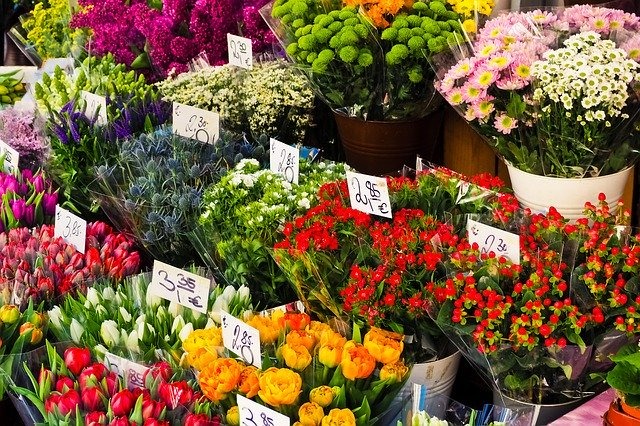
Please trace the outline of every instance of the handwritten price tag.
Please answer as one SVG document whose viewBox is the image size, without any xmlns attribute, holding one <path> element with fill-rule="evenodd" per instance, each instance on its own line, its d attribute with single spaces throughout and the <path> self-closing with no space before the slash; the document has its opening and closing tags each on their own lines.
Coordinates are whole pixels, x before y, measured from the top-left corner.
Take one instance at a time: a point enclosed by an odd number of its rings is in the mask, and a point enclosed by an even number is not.
<svg viewBox="0 0 640 426">
<path fill-rule="evenodd" d="M 498 256 L 503 256 L 518 265 L 520 261 L 520 244 L 519 235 L 508 232 L 473 220 L 468 220 L 467 227 L 468 237 L 470 244 L 477 243 L 482 253 L 488 253 L 492 251 Z"/>
<path fill-rule="evenodd" d="M 86 103 L 85 115 L 90 118 L 96 118 L 96 124 L 101 125 L 106 125 L 108 121 L 107 116 L 107 108 L 106 99 L 104 96 L 100 96 L 87 91 L 81 91 L 81 99 Z"/>
<path fill-rule="evenodd" d="M 205 143 L 213 144 L 219 138 L 219 127 L 220 117 L 218 113 L 178 103 L 173 103 L 173 133 Z"/>
<path fill-rule="evenodd" d="M 211 285 L 211 280 L 175 267 L 159 261 L 155 260 L 153 265 L 152 280 L 148 290 L 153 294 L 168 300 L 202 313 L 207 313 L 209 296 Z"/>
<path fill-rule="evenodd" d="M 270 170 L 283 176 L 288 182 L 297 184 L 299 180 L 299 160 L 300 154 L 298 148 L 285 144 L 275 139 L 271 138 L 270 141 Z"/>
<path fill-rule="evenodd" d="M 223 311 L 221 315 L 222 327 L 222 337 L 224 347 L 242 358 L 248 364 L 254 365 L 258 368 L 262 368 L 262 362 L 259 331 L 240 320 Z"/>
<path fill-rule="evenodd" d="M 139 364 L 111 353 L 105 353 L 104 364 L 109 370 L 114 372 L 124 379 L 129 389 L 144 387 L 144 375 L 150 369 L 147 367 Z"/>
<path fill-rule="evenodd" d="M 4 159 L 3 169 L 9 173 L 14 173 L 18 171 L 19 155 L 18 151 L 13 148 L 2 140 L 0 140 L 0 156 L 3 155 Z"/>
<path fill-rule="evenodd" d="M 290 418 L 282 414 L 251 400 L 241 395 L 237 395 L 237 401 L 240 418 L 240 426 L 290 426 Z"/>
<path fill-rule="evenodd" d="M 347 171 L 346 174 L 351 205 L 352 208 L 371 214 L 385 217 L 392 218 L 392 214 L 386 178 L 366 175 Z"/>
<path fill-rule="evenodd" d="M 55 219 L 54 236 L 63 238 L 65 242 L 74 246 L 79 252 L 84 253 L 85 251 L 86 230 L 87 222 L 83 219 L 56 204 Z"/>
<path fill-rule="evenodd" d="M 242 37 L 228 33 L 227 36 L 229 59 L 229 64 L 248 69 L 252 69 L 252 62 L 253 58 L 252 53 L 252 44 L 251 39 Z"/>
</svg>

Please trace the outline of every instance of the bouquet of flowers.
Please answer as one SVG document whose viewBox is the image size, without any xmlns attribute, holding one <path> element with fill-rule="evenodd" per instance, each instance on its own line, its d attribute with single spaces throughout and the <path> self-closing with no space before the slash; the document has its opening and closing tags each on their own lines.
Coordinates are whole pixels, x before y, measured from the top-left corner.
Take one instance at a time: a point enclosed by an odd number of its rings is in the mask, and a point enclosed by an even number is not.
<svg viewBox="0 0 640 426">
<path fill-rule="evenodd" d="M 195 331 L 183 342 L 192 366 L 198 370 L 198 380 L 204 395 L 224 410 L 228 425 L 239 425 L 237 395 L 255 400 L 304 424 L 327 424 L 370 425 L 376 424 L 408 377 L 409 368 L 403 362 L 403 344 L 401 335 L 373 328 L 362 337 L 356 327 L 352 339 L 348 340 L 325 323 L 310 320 L 309 316 L 303 313 L 274 310 L 271 314 L 255 316 L 247 322 L 259 330 L 263 359 L 262 370 L 238 360 L 223 356 L 221 330 Z"/>
<path fill-rule="evenodd" d="M 114 232 L 109 225 L 101 222 L 87 223 L 85 253 L 81 253 L 72 245 L 68 244 L 60 237 L 54 238 L 54 225 L 46 225 L 30 230 L 26 228 L 17 228 L 0 234 L 0 287 L 3 304 L 12 303 L 24 307 L 31 301 L 35 303 L 42 301 L 53 302 L 54 298 L 87 285 L 98 278 L 107 277 L 117 282 L 127 276 L 138 272 L 140 265 L 140 257 L 138 252 L 134 250 L 132 240 L 123 234 Z"/>
<path fill-rule="evenodd" d="M 0 139 L 19 152 L 19 166 L 20 170 L 27 169 L 34 171 L 38 169 L 46 163 L 49 152 L 49 148 L 44 136 L 44 122 L 37 118 L 34 110 L 25 109 L 21 109 L 13 107 L 0 110 Z"/>
<path fill-rule="evenodd" d="M 426 286 L 433 296 L 429 310 L 431 315 L 468 358 L 482 370 L 503 396 L 534 403 L 553 403 L 587 395 L 598 381 L 591 378 L 590 373 L 608 370 L 612 365 L 606 358 L 628 340 L 627 336 L 638 332 L 637 324 L 639 295 L 636 285 L 640 236 L 632 234 L 629 227 L 619 226 L 616 217 L 611 216 L 605 198 L 601 196 L 600 206 L 585 204 L 585 216 L 572 225 L 552 208 L 547 215 L 532 215 L 520 224 L 520 260 L 518 264 L 492 252 L 481 252 L 477 246 L 464 241 L 448 248 L 444 263 L 448 276 Z"/>
<path fill-rule="evenodd" d="M 26 397 L 35 409 L 34 417 L 49 424 L 101 424 L 122 425 L 139 424 L 163 426 L 191 425 L 195 424 L 220 425 L 219 419 L 209 410 L 210 405 L 198 393 L 197 382 L 182 371 L 174 371 L 166 362 L 156 363 L 144 376 L 144 386 L 129 389 L 118 376 L 117 372 L 111 371 L 103 364 L 93 361 L 89 348 L 70 346 L 65 349 L 46 343 L 46 350 L 26 354 L 24 365 L 27 381 L 11 388 L 20 396 Z"/>
<path fill-rule="evenodd" d="M 262 135 L 273 137 L 283 142 L 293 144 L 303 142 L 311 124 L 315 97 L 306 79 L 281 61 L 267 61 L 254 64 L 252 70 L 246 70 L 230 65 L 203 68 L 183 73 L 174 78 L 155 83 L 164 100 L 186 104 L 219 113 L 223 127 L 230 131 L 251 135 L 253 139 L 257 139 Z"/>
<path fill-rule="evenodd" d="M 434 60 L 438 69 L 437 88 L 443 96 L 485 139 L 504 160 L 516 168 L 533 174 L 560 177 L 586 177 L 612 174 L 634 164 L 638 157 L 638 124 L 640 84 L 639 43 L 640 18 L 618 10 L 588 6 L 574 6 L 558 12 L 533 11 L 508 13 L 489 20 L 471 45 Z"/>
<path fill-rule="evenodd" d="M 277 0 L 263 9 L 263 15 L 295 64 L 306 73 L 317 92 L 330 107 L 346 115 L 372 120 L 398 120 L 424 117 L 440 103 L 433 87 L 433 73 L 426 59 L 432 55 L 441 51 L 461 37 L 462 31 L 460 15 L 452 10 L 452 6 L 443 0 L 430 0 L 410 2 L 398 1 L 363 1 L 357 0 L 333 1 Z M 487 12 L 486 8 L 480 8 L 481 12 Z"/>
<path fill-rule="evenodd" d="M 518 207 L 514 196 L 502 196 L 444 171 L 434 170 L 417 176 L 415 180 L 404 178 L 387 178 L 394 219 L 378 219 L 349 207 L 347 181 L 324 185 L 319 192 L 320 203 L 284 226 L 284 239 L 274 244 L 274 257 L 293 285 L 301 301 L 325 322 L 336 318 L 347 324 L 352 318 L 356 323 L 383 326 L 410 336 L 417 336 L 415 356 L 433 355 L 447 346 L 427 341 L 428 336 L 440 337 L 441 335 L 425 311 L 431 294 L 426 284 L 445 276 L 441 263 L 445 258 L 445 247 L 456 244 L 459 233 L 464 225 L 458 218 L 459 214 L 489 212 L 499 221 Z"/>
<path fill-rule="evenodd" d="M 300 179 L 298 184 L 291 184 L 281 175 L 262 168 L 258 161 L 250 159 L 241 161 L 217 183 L 207 188 L 204 194 L 202 211 L 194 237 L 197 249 L 206 263 L 221 270 L 230 283 L 247 285 L 261 305 L 276 306 L 296 299 L 286 279 L 279 270 L 268 250 L 282 237 L 281 231 L 285 222 L 304 212 L 317 203 L 316 195 L 318 189 L 323 183 L 344 178 L 345 165 L 326 162 L 312 163 L 308 161 L 300 161 Z"/>
<path fill-rule="evenodd" d="M 4 232 L 14 228 L 23 227 L 30 228 L 53 222 L 58 197 L 57 190 L 53 191 L 53 185 L 44 172 L 37 172 L 35 175 L 28 168 L 17 175 L 0 172 L 0 199 L 2 203 L 0 210 L 0 232 Z"/>
<path fill-rule="evenodd" d="M 159 128 L 152 133 L 145 133 L 122 142 L 113 162 L 101 165 L 96 169 L 98 190 L 97 194 L 102 209 L 119 228 L 133 234 L 137 240 L 154 258 L 178 266 L 187 264 L 194 260 L 195 253 L 188 237 L 199 217 L 203 192 L 206 187 L 216 182 L 237 162 L 246 157 L 263 158 L 265 151 L 263 147 L 251 144 L 233 134 L 222 132 L 220 139 L 214 144 L 206 144 L 173 134 L 170 128 Z"/>
<path fill-rule="evenodd" d="M 208 329 L 219 323 L 221 310 L 242 317 L 246 311 L 252 311 L 251 297 L 247 288 L 243 287 L 236 291 L 233 287 L 217 287 L 211 291 L 208 303 L 209 309 L 208 315 L 204 315 L 153 295 L 148 290 L 151 279 L 150 274 L 141 274 L 126 279 L 123 285 L 114 290 L 110 282 L 93 286 L 87 289 L 86 294 L 68 295 L 49 311 L 51 321 L 50 330 L 58 341 L 71 341 L 75 344 L 92 348 L 94 355 L 102 360 L 107 352 L 149 366 L 155 361 L 168 360 L 175 364 L 180 364 L 183 355 L 181 344 L 194 329 Z"/>
<path fill-rule="evenodd" d="M 72 17 L 71 28 L 92 29 L 91 49 L 98 55 L 113 54 L 119 63 L 144 71 L 154 80 L 161 80 L 174 73 L 186 72 L 191 61 L 199 55 L 205 55 L 211 64 L 219 65 L 227 62 L 228 57 L 226 33 L 239 33 L 252 39 L 252 48 L 254 55 L 269 48 L 273 37 L 258 15 L 258 9 L 264 5 L 264 0 L 223 1 L 217 0 L 169 0 L 149 2 L 143 1 L 123 2 L 119 0 L 79 0 L 80 10 Z"/>
</svg>

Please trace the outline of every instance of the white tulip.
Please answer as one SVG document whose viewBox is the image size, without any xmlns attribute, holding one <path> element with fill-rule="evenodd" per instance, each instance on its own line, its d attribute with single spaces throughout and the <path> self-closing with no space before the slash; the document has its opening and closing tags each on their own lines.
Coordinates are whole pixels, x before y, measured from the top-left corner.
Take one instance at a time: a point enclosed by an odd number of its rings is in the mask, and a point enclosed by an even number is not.
<svg viewBox="0 0 640 426">
<path fill-rule="evenodd" d="M 105 320 L 101 325 L 100 333 L 103 340 L 107 347 L 113 347 L 119 344 L 120 340 L 120 333 L 117 326 L 116 322 L 112 320 Z"/>
<path fill-rule="evenodd" d="M 126 345 L 127 349 L 134 353 L 139 354 L 141 351 L 139 345 L 139 338 L 137 330 L 133 330 L 129 335 L 126 340 Z"/>
<path fill-rule="evenodd" d="M 171 302 L 169 306 L 168 311 L 174 318 L 180 315 L 181 315 L 184 310 L 183 306 L 175 302 Z"/>
<path fill-rule="evenodd" d="M 193 331 L 193 327 L 192 323 L 189 322 L 181 329 L 178 335 L 178 336 L 183 343 L 187 338 Z"/>
<path fill-rule="evenodd" d="M 185 326 L 185 322 L 182 316 L 178 314 L 174 319 L 171 329 L 171 333 L 179 333 L 181 329 Z"/>
<path fill-rule="evenodd" d="M 130 313 L 124 307 L 120 307 L 119 310 L 120 313 L 124 321 L 128 323 L 129 322 L 131 321 L 132 317 Z"/>
<path fill-rule="evenodd" d="M 103 305 L 99 304 L 95 307 L 96 314 L 98 317 L 99 318 L 103 318 L 108 316 L 108 312 L 106 308 Z"/>
<path fill-rule="evenodd" d="M 135 321 L 136 324 L 144 324 L 146 321 L 146 314 L 142 314 L 138 316 Z"/>
<path fill-rule="evenodd" d="M 74 318 L 73 318 L 71 322 L 70 329 L 71 339 L 72 339 L 74 343 L 79 344 L 82 336 L 85 330 L 83 326 Z"/>
<path fill-rule="evenodd" d="M 50 321 L 55 328 L 57 329 L 61 329 L 62 327 L 62 312 L 59 306 L 55 305 L 51 310 L 49 310 L 48 314 Z"/>
<path fill-rule="evenodd" d="M 215 321 L 211 318 L 209 318 L 208 317 L 207 322 L 204 328 L 207 329 L 214 328 L 212 327 L 217 327 L 217 325 Z"/>
<path fill-rule="evenodd" d="M 250 300 L 250 288 L 245 285 L 241 285 L 238 291 L 239 296 L 241 302 L 246 302 Z"/>
<path fill-rule="evenodd" d="M 86 298 L 89 303 L 93 306 L 97 306 L 101 301 L 98 292 L 95 288 L 91 287 L 87 290 Z"/>
<path fill-rule="evenodd" d="M 236 290 L 233 286 L 229 285 L 224 289 L 222 296 L 221 297 L 227 300 L 231 300 L 235 295 L 236 294 Z"/>
<path fill-rule="evenodd" d="M 102 296 L 103 300 L 114 300 L 116 296 L 115 291 L 110 287 L 105 287 L 102 292 Z"/>
<path fill-rule="evenodd" d="M 151 308 L 154 309 L 160 305 L 162 300 L 162 298 L 154 294 L 150 291 L 147 291 L 145 298 L 146 305 Z"/>
</svg>

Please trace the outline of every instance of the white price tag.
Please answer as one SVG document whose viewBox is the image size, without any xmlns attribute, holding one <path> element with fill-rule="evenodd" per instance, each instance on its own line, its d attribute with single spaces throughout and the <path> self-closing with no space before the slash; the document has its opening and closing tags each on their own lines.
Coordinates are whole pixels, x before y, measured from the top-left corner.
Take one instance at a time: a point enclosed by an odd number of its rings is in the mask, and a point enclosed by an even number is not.
<svg viewBox="0 0 640 426">
<path fill-rule="evenodd" d="M 386 178 L 373 176 L 346 171 L 346 175 L 348 184 L 349 195 L 352 208 L 371 214 L 385 217 L 392 218 L 392 213 Z"/>
<path fill-rule="evenodd" d="M 241 395 L 237 395 L 237 403 L 240 416 L 240 426 L 291 426 L 290 418 L 276 411 L 264 406 Z"/>
<path fill-rule="evenodd" d="M 468 240 L 472 244 L 477 243 L 482 253 L 488 253 L 492 251 L 498 256 L 503 256 L 515 264 L 519 264 L 520 260 L 520 238 L 518 234 L 511 233 L 479 222 L 470 219 L 467 223 Z"/>
<path fill-rule="evenodd" d="M 87 222 L 83 219 L 56 204 L 55 219 L 54 236 L 63 238 L 65 242 L 74 246 L 79 252 L 85 253 L 86 233 Z"/>
<path fill-rule="evenodd" d="M 55 71 L 56 67 L 60 67 L 65 73 L 70 74 L 74 73 L 75 66 L 75 62 L 73 58 L 51 58 L 44 61 L 41 68 L 43 72 L 48 73 L 52 73 Z"/>
<path fill-rule="evenodd" d="M 220 117 L 218 113 L 178 103 L 173 103 L 173 132 L 181 136 L 200 141 L 200 142 L 213 144 L 219 138 L 219 127 Z"/>
<path fill-rule="evenodd" d="M 147 290 L 153 294 L 168 300 L 202 313 L 207 313 L 209 296 L 211 285 L 211 280 L 156 260 L 154 260 L 152 275 L 152 280 Z"/>
<path fill-rule="evenodd" d="M 103 96 L 97 95 L 87 91 L 81 91 L 81 99 L 86 103 L 85 115 L 90 118 L 95 118 L 98 125 L 106 125 L 108 121 L 107 114 L 107 109 L 106 98 Z"/>
<path fill-rule="evenodd" d="M 127 386 L 130 389 L 140 388 L 145 386 L 144 381 L 144 376 L 149 369 L 148 367 L 139 364 L 111 353 L 105 353 L 104 364 L 109 370 L 114 372 L 124 379 Z"/>
<path fill-rule="evenodd" d="M 19 159 L 19 155 L 18 151 L 13 148 L 2 140 L 0 140 L 0 155 L 4 155 L 4 159 L 3 170 L 9 173 L 16 173 L 19 171 L 18 167 Z"/>
<path fill-rule="evenodd" d="M 270 142 L 270 170 L 275 173 L 282 175 L 288 182 L 297 184 L 299 180 L 299 160 L 300 154 L 299 149 L 281 142 L 271 137 Z"/>
<path fill-rule="evenodd" d="M 262 356 L 261 352 L 259 331 L 240 320 L 225 312 L 221 312 L 222 332 L 222 338 L 224 347 L 242 358 L 246 364 L 254 365 L 258 368 L 262 368 Z"/>
<path fill-rule="evenodd" d="M 252 53 L 252 44 L 251 39 L 227 33 L 227 37 L 229 58 L 229 64 L 248 69 L 252 69 L 252 62 L 253 58 Z"/>
</svg>

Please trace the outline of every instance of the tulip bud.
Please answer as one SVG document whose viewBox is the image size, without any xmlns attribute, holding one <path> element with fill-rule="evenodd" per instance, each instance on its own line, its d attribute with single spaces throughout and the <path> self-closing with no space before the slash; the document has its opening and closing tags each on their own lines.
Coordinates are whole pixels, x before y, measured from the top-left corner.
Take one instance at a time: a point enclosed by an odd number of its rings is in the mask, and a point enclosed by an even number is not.
<svg viewBox="0 0 640 426">
<path fill-rule="evenodd" d="M 30 344 L 34 345 L 40 342 L 43 337 L 43 333 L 42 329 L 35 327 L 31 322 L 26 322 L 22 324 L 19 330 L 19 335 L 23 335 L 30 332 Z"/>
<path fill-rule="evenodd" d="M 233 406 L 227 411 L 226 416 L 226 423 L 230 426 L 239 426 L 240 422 L 240 418 L 238 406 L 236 405 L 237 406 Z"/>
<path fill-rule="evenodd" d="M 139 345 L 139 340 L 138 333 L 135 329 L 127 336 L 126 340 L 125 345 L 127 349 L 134 353 L 139 354 L 141 351 Z"/>
<path fill-rule="evenodd" d="M 62 327 L 62 312 L 59 306 L 55 305 L 49 312 L 49 317 L 53 326 L 57 329 L 61 329 Z"/>
<path fill-rule="evenodd" d="M 98 292 L 95 288 L 91 287 L 87 289 L 86 300 L 94 307 L 100 304 L 101 300 L 100 301 L 100 296 Z"/>
<path fill-rule="evenodd" d="M 184 310 L 183 306 L 175 302 L 171 302 L 167 311 L 174 317 L 182 316 L 181 315 Z"/>
<path fill-rule="evenodd" d="M 77 376 L 91 363 L 91 351 L 87 348 L 72 347 L 65 350 L 64 355 L 64 361 L 66 366 L 71 373 Z"/>
<path fill-rule="evenodd" d="M 20 317 L 20 312 L 19 308 L 15 305 L 3 305 L 0 309 L 0 321 L 6 324 L 12 324 L 16 322 Z"/>
<path fill-rule="evenodd" d="M 55 384 L 55 389 L 57 392 L 64 393 L 71 389 L 74 389 L 74 385 L 75 385 L 74 381 L 70 378 L 66 376 L 59 376 Z"/>
<path fill-rule="evenodd" d="M 171 329 L 171 333 L 179 333 L 185 325 L 185 321 L 181 315 L 177 315 L 174 319 Z"/>
<path fill-rule="evenodd" d="M 178 335 L 179 338 L 181 342 L 184 342 L 194 329 L 193 330 L 193 325 L 190 321 L 181 329 Z"/>
<path fill-rule="evenodd" d="M 82 391 L 81 398 L 84 409 L 88 411 L 95 411 L 100 410 L 104 408 L 103 400 L 102 399 L 104 396 L 100 388 L 98 387 L 89 387 L 91 388 L 86 388 Z"/>
<path fill-rule="evenodd" d="M 127 389 L 125 389 L 118 392 L 111 398 L 110 405 L 114 416 L 128 416 L 134 406 L 136 399 L 132 392 Z"/>
<path fill-rule="evenodd" d="M 95 412 L 88 413 L 85 417 L 85 426 L 105 426 L 107 423 L 107 418 L 105 412 L 93 411 Z"/>
<path fill-rule="evenodd" d="M 109 347 L 113 347 L 118 345 L 120 341 L 120 333 L 117 326 L 116 322 L 112 320 L 108 320 L 101 323 L 100 334 L 105 344 Z"/>
<path fill-rule="evenodd" d="M 83 326 L 74 318 L 73 317 L 70 327 L 71 340 L 72 339 L 74 343 L 79 344 L 82 336 L 85 330 Z"/>
</svg>

